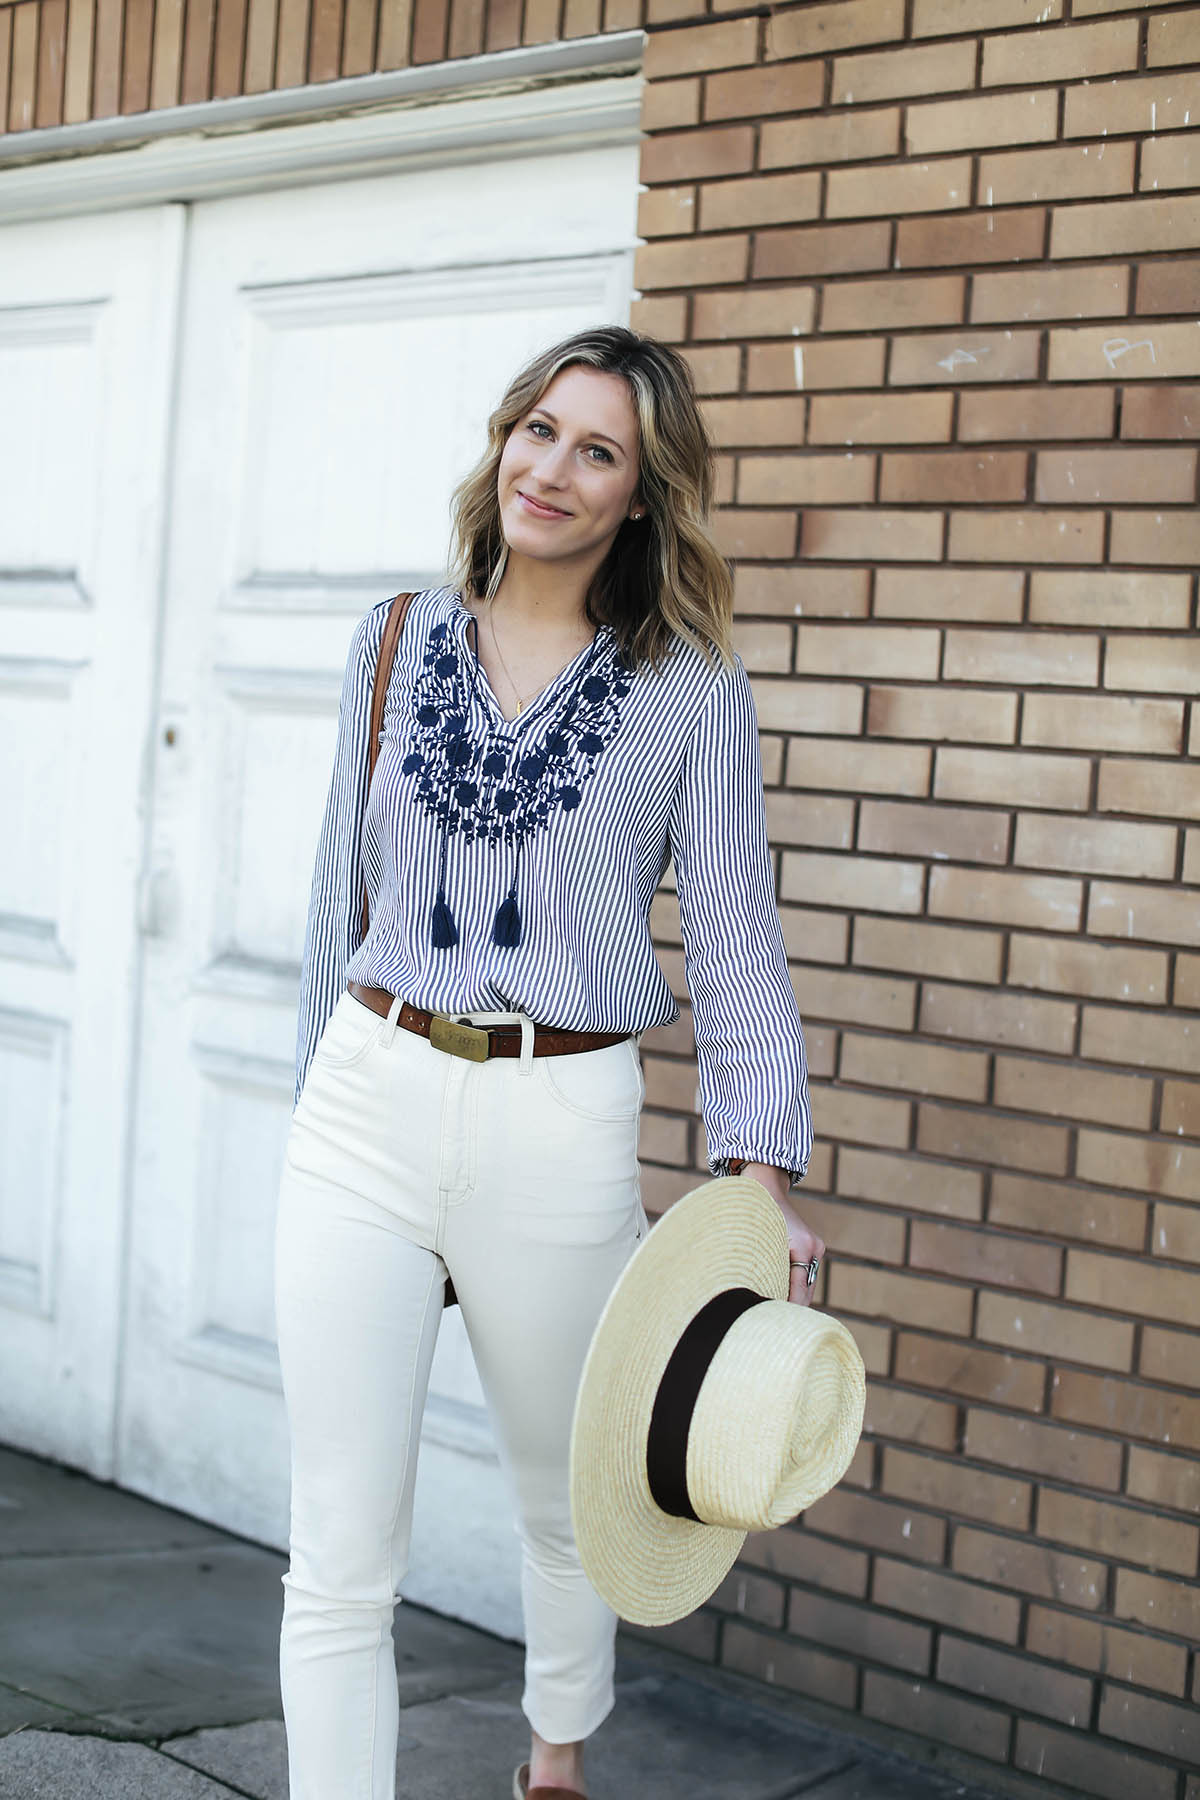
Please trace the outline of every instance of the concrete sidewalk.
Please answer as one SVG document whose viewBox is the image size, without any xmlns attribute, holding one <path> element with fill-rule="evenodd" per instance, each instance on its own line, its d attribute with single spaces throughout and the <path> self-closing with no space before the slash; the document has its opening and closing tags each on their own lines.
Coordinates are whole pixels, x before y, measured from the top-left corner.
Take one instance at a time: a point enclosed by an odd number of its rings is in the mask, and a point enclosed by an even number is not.
<svg viewBox="0 0 1200 1800">
<path fill-rule="evenodd" d="M 286 1753 L 276 1665 L 285 1557 L 52 1463 L 0 1448 L 0 1796 L 18 1800 L 287 1800 Z M 989 1795 L 806 1718 L 792 1705 L 746 1695 L 745 1685 L 699 1668 L 695 1673 L 635 1646 L 620 1658 L 618 1707 L 599 1732 L 588 1762 L 593 1800 L 790 1800 L 990 1800 Z M 508 1800 L 512 1767 L 527 1751 L 527 1728 L 519 1709 L 521 1649 L 408 1604 L 395 1615 L 396 1665 L 402 1709 L 396 1791 L 405 1800 Z"/>
</svg>

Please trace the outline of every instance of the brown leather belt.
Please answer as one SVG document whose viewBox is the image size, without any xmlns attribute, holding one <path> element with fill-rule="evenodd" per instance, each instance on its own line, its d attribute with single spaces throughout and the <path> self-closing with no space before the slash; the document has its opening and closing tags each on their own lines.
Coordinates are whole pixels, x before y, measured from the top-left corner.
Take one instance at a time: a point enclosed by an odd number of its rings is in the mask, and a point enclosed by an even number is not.
<svg viewBox="0 0 1200 1800">
<path fill-rule="evenodd" d="M 469 1060 L 482 1061 L 494 1056 L 519 1056 L 521 1051 L 521 1030 L 519 1025 L 476 1026 L 439 1013 L 432 1013 L 406 1002 L 400 1007 L 397 1024 L 427 1039 L 437 1048 Z M 534 1055 L 563 1054 L 602 1048 L 624 1041 L 633 1034 L 558 1029 L 535 1025 L 532 1051 Z M 395 997 L 386 991 L 350 980 L 347 990 L 359 1001 L 381 1016 L 387 1017 Z"/>
</svg>

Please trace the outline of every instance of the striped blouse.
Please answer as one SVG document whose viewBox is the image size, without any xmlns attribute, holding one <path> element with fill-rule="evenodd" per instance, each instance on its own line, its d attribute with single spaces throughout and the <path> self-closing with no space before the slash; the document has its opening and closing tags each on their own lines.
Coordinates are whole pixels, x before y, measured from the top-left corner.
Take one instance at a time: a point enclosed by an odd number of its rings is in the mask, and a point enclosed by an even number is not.
<svg viewBox="0 0 1200 1800">
<path fill-rule="evenodd" d="M 389 601 L 380 601 L 361 619 L 352 636 L 341 693 L 334 765 L 319 838 L 304 942 L 297 1041 L 296 1100 L 321 1032 L 349 978 L 384 989 L 433 1012 L 523 1011 L 541 1024 L 635 1035 L 677 1020 L 680 1009 L 652 948 L 649 912 L 659 881 L 674 860 L 686 978 L 692 1005 L 709 1170 L 721 1175 L 730 1156 L 804 1173 L 812 1146 L 804 1041 L 774 897 L 755 709 L 744 664 L 713 669 L 696 648 L 677 637 L 663 669 L 630 670 L 606 625 L 513 721 L 506 721 L 474 652 L 474 619 L 457 591 L 443 586 L 414 597 L 399 641 L 370 792 L 366 780 L 371 690 Z M 364 940 L 361 926 L 364 876 L 372 921 Z"/>
</svg>

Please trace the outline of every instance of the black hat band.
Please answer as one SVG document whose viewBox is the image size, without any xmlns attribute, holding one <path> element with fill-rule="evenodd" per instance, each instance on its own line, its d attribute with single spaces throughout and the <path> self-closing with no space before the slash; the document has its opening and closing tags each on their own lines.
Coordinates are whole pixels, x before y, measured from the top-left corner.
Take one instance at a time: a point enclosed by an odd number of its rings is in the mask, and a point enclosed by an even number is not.
<svg viewBox="0 0 1200 1800">
<path fill-rule="evenodd" d="M 651 1494 L 658 1508 L 669 1515 L 701 1522 L 692 1504 L 687 1487 L 687 1451 L 692 1417 L 703 1381 L 719 1347 L 738 1318 L 768 1298 L 744 1287 L 721 1291 L 698 1312 L 683 1331 L 661 1376 L 652 1411 L 646 1446 L 647 1475 Z"/>
</svg>

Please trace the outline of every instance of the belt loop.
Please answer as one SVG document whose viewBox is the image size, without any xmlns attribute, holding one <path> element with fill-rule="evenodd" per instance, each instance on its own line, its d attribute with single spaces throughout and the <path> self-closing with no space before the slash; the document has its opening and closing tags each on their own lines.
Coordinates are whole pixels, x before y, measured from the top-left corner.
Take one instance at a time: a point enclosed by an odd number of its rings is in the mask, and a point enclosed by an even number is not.
<svg viewBox="0 0 1200 1800">
<path fill-rule="evenodd" d="M 404 1004 L 402 996 L 398 995 L 393 998 L 386 1017 L 384 1033 L 381 1040 L 385 1048 L 391 1048 L 398 1026 L 399 1014 Z"/>
<path fill-rule="evenodd" d="M 534 1035 L 534 1021 L 523 1012 L 519 1014 L 521 1031 L 521 1048 L 518 1073 L 525 1078 L 532 1074 L 532 1066 Z"/>
</svg>

